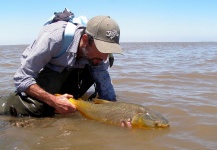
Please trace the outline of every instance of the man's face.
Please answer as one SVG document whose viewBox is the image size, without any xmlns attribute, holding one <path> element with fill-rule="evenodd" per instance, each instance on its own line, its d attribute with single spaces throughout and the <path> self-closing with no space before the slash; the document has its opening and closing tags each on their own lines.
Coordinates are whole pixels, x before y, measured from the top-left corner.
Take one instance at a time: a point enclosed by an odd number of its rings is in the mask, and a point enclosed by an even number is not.
<svg viewBox="0 0 217 150">
<path fill-rule="evenodd" d="M 91 64 L 95 66 L 100 64 L 103 60 L 106 61 L 108 57 L 108 53 L 102 53 L 99 51 L 98 50 L 96 47 L 96 46 L 94 42 L 92 43 L 87 45 L 87 51 L 86 55 L 88 60 L 89 60 Z"/>
</svg>

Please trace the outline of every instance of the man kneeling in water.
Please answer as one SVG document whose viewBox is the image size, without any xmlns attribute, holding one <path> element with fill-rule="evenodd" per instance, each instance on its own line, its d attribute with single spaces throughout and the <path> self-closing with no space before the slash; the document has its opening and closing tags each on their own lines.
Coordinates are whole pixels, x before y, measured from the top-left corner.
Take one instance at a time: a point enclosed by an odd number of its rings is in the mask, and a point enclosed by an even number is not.
<svg viewBox="0 0 217 150">
<path fill-rule="evenodd" d="M 14 116 L 33 116 L 37 117 L 52 116 L 56 113 L 67 114 L 75 112 L 76 110 L 75 106 L 70 103 L 68 99 L 73 97 L 80 98 L 94 82 L 96 85 L 96 91 L 98 92 L 99 98 L 114 101 L 116 100 L 114 89 L 108 72 L 109 64 L 109 55 L 113 53 L 121 53 L 122 50 L 119 44 L 120 32 L 119 26 L 114 20 L 107 16 L 96 16 L 88 21 L 87 26 L 77 25 L 74 35 L 70 45 L 64 53 L 59 57 L 55 57 L 60 51 L 62 46 L 64 30 L 67 24 L 65 21 L 58 21 L 50 24 L 43 27 L 42 31 L 32 45 L 29 46 L 23 53 L 21 59 L 21 64 L 14 77 L 15 86 L 18 91 L 8 97 L 2 114 L 10 114 Z M 55 96 L 56 93 L 63 94 L 60 96 Z"/>
</svg>

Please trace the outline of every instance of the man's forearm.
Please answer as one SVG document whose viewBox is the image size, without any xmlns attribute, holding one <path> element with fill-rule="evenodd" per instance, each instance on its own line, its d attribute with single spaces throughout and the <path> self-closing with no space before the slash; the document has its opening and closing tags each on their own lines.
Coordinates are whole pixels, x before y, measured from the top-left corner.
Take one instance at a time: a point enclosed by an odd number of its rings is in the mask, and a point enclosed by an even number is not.
<svg viewBox="0 0 217 150">
<path fill-rule="evenodd" d="M 34 84 L 30 86 L 25 90 L 25 93 L 30 96 L 40 100 L 46 103 L 51 106 L 55 107 L 54 104 L 54 102 L 52 101 L 54 101 L 56 97 L 53 95 L 47 92 L 40 87 L 38 86 L 40 85 Z"/>
<path fill-rule="evenodd" d="M 56 96 L 47 92 L 40 87 L 36 84 L 32 84 L 32 85 L 28 87 L 25 91 L 26 94 L 30 96 L 40 100 L 55 108 L 55 112 L 63 114 L 66 114 L 71 113 L 76 111 L 76 110 L 75 106 L 70 103 L 68 99 L 73 97 L 72 95 L 66 94 L 60 96 Z"/>
</svg>

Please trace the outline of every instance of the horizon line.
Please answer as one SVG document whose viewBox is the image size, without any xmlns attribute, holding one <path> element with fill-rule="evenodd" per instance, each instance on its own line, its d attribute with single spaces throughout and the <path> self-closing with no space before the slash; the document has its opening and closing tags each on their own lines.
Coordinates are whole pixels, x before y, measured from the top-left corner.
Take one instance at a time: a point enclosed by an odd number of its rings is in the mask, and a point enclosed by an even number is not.
<svg viewBox="0 0 217 150">
<path fill-rule="evenodd" d="M 120 44 L 123 43 L 213 43 L 217 42 L 217 41 L 165 41 L 167 42 L 163 41 L 148 41 L 150 42 L 144 41 L 136 41 L 138 42 L 134 41 L 122 41 L 124 42 L 120 42 Z M 31 45 L 29 44 L 0 44 L 0 46 L 4 46 L 17 45 Z"/>
</svg>

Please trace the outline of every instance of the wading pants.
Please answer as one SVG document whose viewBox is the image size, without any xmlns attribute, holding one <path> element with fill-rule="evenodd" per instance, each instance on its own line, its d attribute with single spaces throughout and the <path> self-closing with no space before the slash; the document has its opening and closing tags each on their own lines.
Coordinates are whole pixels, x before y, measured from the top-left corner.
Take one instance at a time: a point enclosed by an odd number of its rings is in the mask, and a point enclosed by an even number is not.
<svg viewBox="0 0 217 150">
<path fill-rule="evenodd" d="M 73 98 L 78 98 L 82 96 L 91 86 L 94 82 L 93 81 L 90 73 L 88 69 L 88 65 L 83 69 L 74 69 L 71 71 L 64 70 L 62 73 L 56 72 L 46 67 L 43 71 L 40 72 L 38 77 L 36 80 L 37 84 L 46 91 L 52 94 L 64 94 L 66 93 L 71 94 L 75 97 Z M 29 116 L 40 117 L 53 116 L 54 114 L 54 108 L 48 105 L 41 101 L 34 98 L 28 96 L 24 93 L 20 93 L 14 92 L 16 93 L 12 93 L 8 96 L 7 96 L 0 98 L 1 103 L 0 114 L 10 115 L 15 116 Z"/>
</svg>

